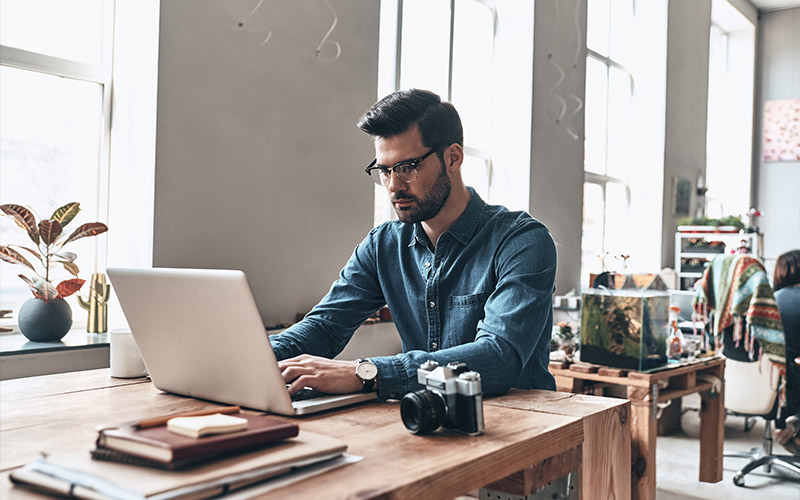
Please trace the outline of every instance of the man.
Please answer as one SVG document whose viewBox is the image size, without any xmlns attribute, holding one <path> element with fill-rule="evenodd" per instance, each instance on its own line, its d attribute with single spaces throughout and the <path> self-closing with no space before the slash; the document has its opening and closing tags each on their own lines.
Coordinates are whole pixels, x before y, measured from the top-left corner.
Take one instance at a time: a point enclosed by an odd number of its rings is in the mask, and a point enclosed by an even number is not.
<svg viewBox="0 0 800 500">
<path fill-rule="evenodd" d="M 464 158 L 462 125 L 456 109 L 431 92 L 415 89 L 395 92 L 376 103 L 360 120 L 358 126 L 374 138 L 376 157 L 365 171 L 386 188 L 399 219 L 375 227 L 358 246 L 323 300 L 300 322 L 270 339 L 291 394 L 304 387 L 335 393 L 377 390 L 380 399 L 397 398 L 418 388 L 416 368 L 429 359 L 444 365 L 458 360 L 481 374 L 483 394 L 500 394 L 512 387 L 555 390 L 554 379 L 547 370 L 552 323 L 552 297 L 556 267 L 556 248 L 546 227 L 523 212 L 510 212 L 504 207 L 488 205 L 462 181 L 461 168 Z M 362 323 L 386 303 L 402 340 L 403 354 L 353 361 L 333 360 Z"/>
</svg>

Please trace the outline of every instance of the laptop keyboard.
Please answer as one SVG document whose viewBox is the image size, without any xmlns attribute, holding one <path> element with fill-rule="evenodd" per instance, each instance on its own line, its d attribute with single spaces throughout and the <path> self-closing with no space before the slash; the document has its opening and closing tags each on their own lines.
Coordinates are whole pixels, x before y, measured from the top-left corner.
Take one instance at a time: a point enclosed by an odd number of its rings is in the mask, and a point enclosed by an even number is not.
<svg viewBox="0 0 800 500">
<path fill-rule="evenodd" d="M 308 388 L 301 389 L 291 396 L 291 401 L 302 401 L 306 400 L 330 395 L 331 394 L 314 389 Z"/>
</svg>

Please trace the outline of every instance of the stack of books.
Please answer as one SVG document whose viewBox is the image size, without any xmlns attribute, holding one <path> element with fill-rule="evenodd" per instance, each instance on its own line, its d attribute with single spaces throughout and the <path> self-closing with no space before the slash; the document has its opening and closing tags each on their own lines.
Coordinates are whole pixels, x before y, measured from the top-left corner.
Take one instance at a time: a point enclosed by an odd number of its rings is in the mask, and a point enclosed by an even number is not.
<svg viewBox="0 0 800 500">
<path fill-rule="evenodd" d="M 167 422 L 153 424 L 146 421 L 99 430 L 95 449 L 91 451 L 92 458 L 167 469 L 179 469 L 191 465 L 254 448 L 263 447 L 298 435 L 299 429 L 296 423 L 288 422 L 267 416 L 239 413 L 235 417 L 246 424 L 243 429 L 220 430 L 227 426 L 211 423 L 199 428 L 197 437 L 192 437 L 168 427 Z M 177 418 L 167 421 L 171 423 L 182 418 L 195 418 L 199 422 L 208 417 L 194 416 Z"/>
<path fill-rule="evenodd" d="M 14 484 L 50 494 L 90 499 L 189 499 L 209 498 L 280 476 L 284 478 L 293 476 L 292 472 L 316 469 L 317 473 L 353 462 L 344 455 L 347 445 L 333 438 L 299 430 L 298 424 L 270 416 L 236 413 L 232 416 L 216 414 L 209 422 L 205 420 L 167 421 L 172 417 L 182 417 L 186 415 L 176 415 L 100 429 L 93 449 L 51 453 L 11 473 L 9 477 Z M 238 407 L 230 407 L 221 411 L 238 411 Z"/>
</svg>

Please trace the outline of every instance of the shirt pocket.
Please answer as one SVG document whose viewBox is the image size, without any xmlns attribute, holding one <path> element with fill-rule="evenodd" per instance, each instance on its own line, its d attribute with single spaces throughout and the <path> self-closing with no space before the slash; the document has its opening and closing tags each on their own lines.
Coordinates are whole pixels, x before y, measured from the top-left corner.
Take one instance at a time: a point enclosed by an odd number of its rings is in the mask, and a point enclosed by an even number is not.
<svg viewBox="0 0 800 500">
<path fill-rule="evenodd" d="M 484 308 L 488 295 L 485 291 L 475 294 L 450 296 L 448 303 L 448 313 L 445 319 L 446 346 L 450 347 L 473 341 L 476 335 L 478 322 L 484 317 Z"/>
</svg>

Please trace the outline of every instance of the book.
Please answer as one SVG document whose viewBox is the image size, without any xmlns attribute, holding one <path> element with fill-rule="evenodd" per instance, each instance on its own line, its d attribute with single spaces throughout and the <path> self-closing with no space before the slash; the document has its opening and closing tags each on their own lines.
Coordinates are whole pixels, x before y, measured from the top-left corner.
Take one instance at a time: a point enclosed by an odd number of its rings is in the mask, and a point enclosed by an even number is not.
<svg viewBox="0 0 800 500">
<path fill-rule="evenodd" d="M 216 413 L 211 415 L 180 417 L 173 418 L 167 421 L 167 430 L 172 432 L 191 437 L 196 438 L 207 435 L 228 433 L 241 431 L 248 429 L 248 421 L 244 418 Z"/>
<path fill-rule="evenodd" d="M 266 416 L 241 413 L 240 417 L 247 420 L 248 429 L 232 433 L 208 435 L 197 438 L 185 436 L 171 432 L 163 425 L 142 428 L 131 425 L 100 429 L 96 443 L 97 449 L 112 450 L 126 454 L 162 463 L 167 468 L 178 468 L 225 454 L 274 443 L 296 436 L 300 430 L 297 424 Z M 104 452 L 99 452 L 107 461 L 111 455 Z"/>
<path fill-rule="evenodd" d="M 135 467 L 125 464 L 91 459 L 86 449 L 53 452 L 23 467 L 13 470 L 8 476 L 17 487 L 77 498 L 106 499 L 156 498 L 161 499 L 199 499 L 217 496 L 275 478 L 291 479 L 311 465 L 318 464 L 325 470 L 325 463 L 332 463 L 346 451 L 348 445 L 331 437 L 303 431 L 297 437 L 278 442 L 268 448 L 247 451 L 180 471 Z"/>
</svg>

